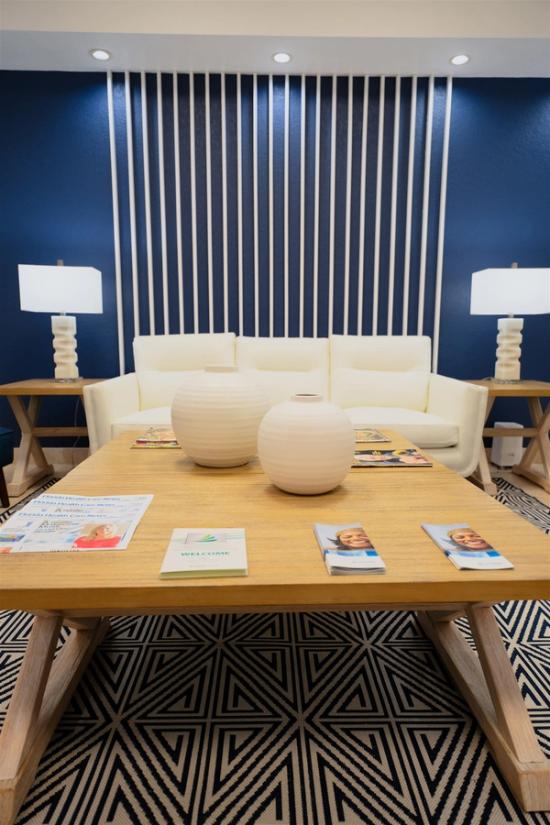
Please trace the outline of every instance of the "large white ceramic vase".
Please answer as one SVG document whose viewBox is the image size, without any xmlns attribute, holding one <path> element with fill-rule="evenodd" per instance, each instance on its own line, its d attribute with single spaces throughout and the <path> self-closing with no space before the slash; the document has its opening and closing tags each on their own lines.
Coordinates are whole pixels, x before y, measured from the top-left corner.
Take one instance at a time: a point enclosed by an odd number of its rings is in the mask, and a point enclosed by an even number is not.
<svg viewBox="0 0 550 825">
<path fill-rule="evenodd" d="M 232 467 L 247 463 L 257 452 L 257 436 L 259 424 L 268 407 L 268 400 L 263 390 L 234 366 L 211 366 L 200 372 L 177 391 L 172 404 L 172 426 L 178 441 L 188 456 L 200 465 L 214 467 Z"/>
<path fill-rule="evenodd" d="M 258 434 L 258 454 L 263 469 L 273 483 L 282 490 L 292 493 L 308 495 L 325 493 L 340 485 L 350 468 L 353 460 L 355 440 L 351 422 L 342 409 L 332 403 L 324 401 L 321 395 L 307 394 L 296 394 L 288 401 L 275 405 L 263 418 Z"/>
</svg>

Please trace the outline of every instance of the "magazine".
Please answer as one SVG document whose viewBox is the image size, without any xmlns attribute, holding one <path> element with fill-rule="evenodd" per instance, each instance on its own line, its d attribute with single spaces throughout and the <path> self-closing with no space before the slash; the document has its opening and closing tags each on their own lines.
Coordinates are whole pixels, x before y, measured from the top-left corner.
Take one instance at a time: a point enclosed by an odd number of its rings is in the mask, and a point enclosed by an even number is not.
<svg viewBox="0 0 550 825">
<path fill-rule="evenodd" d="M 501 569 L 513 569 L 513 564 L 504 557 L 466 523 L 442 524 L 422 524 L 421 526 L 434 542 L 458 569 L 482 570 Z"/>
<path fill-rule="evenodd" d="M 378 430 L 366 428 L 368 429 L 354 429 L 356 443 L 390 442 L 390 438 Z"/>
<path fill-rule="evenodd" d="M 45 493 L 34 499 L 0 526 L 0 554 L 28 552 L 54 552 L 92 550 L 121 550 L 127 548 L 139 522 L 152 499 L 153 495 L 133 495 L 97 497 L 49 494 Z"/>
<path fill-rule="evenodd" d="M 355 450 L 354 457 L 353 467 L 433 467 L 432 463 L 423 455 L 417 450 L 413 448 L 404 448 L 406 449 L 386 450 Z"/>
<path fill-rule="evenodd" d="M 181 578 L 246 576 L 248 572 L 245 533 L 244 528 L 179 528 L 173 530 L 170 542 L 161 566 L 160 578 Z"/>
<path fill-rule="evenodd" d="M 332 575 L 358 574 L 365 573 L 385 573 L 385 564 L 374 547 L 363 526 L 359 523 L 332 525 L 316 523 L 314 527 L 314 532 L 326 564 L 328 572 Z"/>
<path fill-rule="evenodd" d="M 133 449 L 181 449 L 177 441 L 175 434 L 171 429 L 164 427 L 151 427 L 142 435 L 137 438 L 132 446 Z"/>
</svg>

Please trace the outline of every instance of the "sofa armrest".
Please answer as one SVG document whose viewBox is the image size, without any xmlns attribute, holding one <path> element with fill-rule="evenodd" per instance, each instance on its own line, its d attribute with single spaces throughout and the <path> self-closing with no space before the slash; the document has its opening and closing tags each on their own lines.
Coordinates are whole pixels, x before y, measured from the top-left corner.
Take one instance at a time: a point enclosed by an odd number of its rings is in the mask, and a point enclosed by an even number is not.
<svg viewBox="0 0 550 825">
<path fill-rule="evenodd" d="M 130 373 L 125 375 L 93 384 L 84 387 L 84 404 L 86 415 L 90 446 L 90 452 L 93 453 L 111 439 L 111 426 L 114 421 L 124 416 L 139 411 L 139 389 L 136 373 Z"/>
<path fill-rule="evenodd" d="M 429 387 L 427 412 L 437 415 L 456 424 L 459 430 L 460 473 L 467 477 L 474 472 L 478 464 L 482 441 L 482 434 L 486 416 L 487 394 L 487 389 L 470 383 L 431 373 Z"/>
</svg>

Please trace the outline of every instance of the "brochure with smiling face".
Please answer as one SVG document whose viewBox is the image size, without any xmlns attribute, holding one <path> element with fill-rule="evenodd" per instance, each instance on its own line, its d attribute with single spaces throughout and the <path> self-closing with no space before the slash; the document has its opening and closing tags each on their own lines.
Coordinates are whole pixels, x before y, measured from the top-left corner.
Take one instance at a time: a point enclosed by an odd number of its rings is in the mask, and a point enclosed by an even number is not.
<svg viewBox="0 0 550 825">
<path fill-rule="evenodd" d="M 462 569 L 482 570 L 501 569 L 513 569 L 513 564 L 504 557 L 474 530 L 468 524 L 462 523 L 441 525 L 431 524 L 422 524 L 421 526 L 434 542 L 457 568 Z"/>
<path fill-rule="evenodd" d="M 245 535 L 245 528 L 178 528 L 174 530 L 159 573 L 161 578 L 198 577 L 246 576 L 248 572 Z"/>
<path fill-rule="evenodd" d="M 373 546 L 369 537 L 360 523 L 333 525 L 322 524 L 316 523 L 314 527 L 314 532 L 325 561 L 328 572 L 332 575 L 338 575 L 368 573 L 385 573 L 385 564 Z"/>
</svg>

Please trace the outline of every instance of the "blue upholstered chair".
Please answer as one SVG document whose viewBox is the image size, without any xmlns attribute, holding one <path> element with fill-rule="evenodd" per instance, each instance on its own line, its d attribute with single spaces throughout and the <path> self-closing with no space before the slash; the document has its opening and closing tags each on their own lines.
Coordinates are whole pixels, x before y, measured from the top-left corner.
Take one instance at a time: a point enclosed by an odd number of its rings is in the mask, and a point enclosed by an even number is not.
<svg viewBox="0 0 550 825">
<path fill-rule="evenodd" d="M 13 460 L 13 432 L 5 428 L 0 428 L 0 502 L 3 507 L 9 507 L 9 499 L 3 469 L 7 465 L 11 464 Z"/>
</svg>

